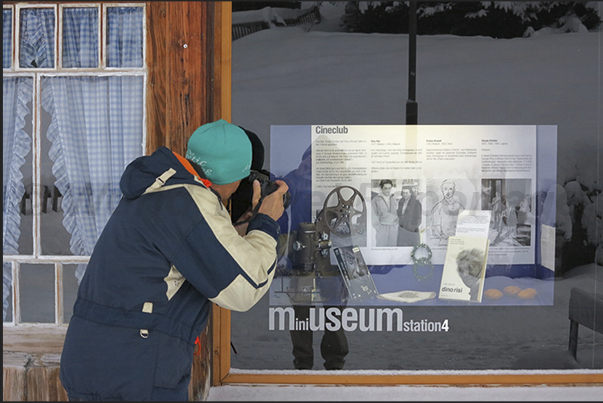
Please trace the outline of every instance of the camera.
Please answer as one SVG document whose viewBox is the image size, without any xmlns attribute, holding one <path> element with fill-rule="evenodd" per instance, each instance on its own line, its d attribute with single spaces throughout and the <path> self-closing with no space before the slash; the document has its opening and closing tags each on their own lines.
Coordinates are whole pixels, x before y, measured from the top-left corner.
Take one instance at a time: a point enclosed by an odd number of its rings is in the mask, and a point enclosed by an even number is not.
<svg viewBox="0 0 603 403">
<path fill-rule="evenodd" d="M 270 179 L 270 173 L 263 169 L 261 171 L 251 170 L 248 179 L 241 182 L 238 188 L 233 194 L 230 201 L 232 224 L 236 223 L 241 224 L 239 218 L 248 211 L 252 203 L 253 193 L 253 182 L 256 178 L 260 182 L 261 188 L 261 197 L 264 197 L 274 192 L 280 186 Z M 291 197 L 288 191 L 283 196 L 283 204 L 285 209 L 289 206 Z"/>
<path fill-rule="evenodd" d="M 252 183 L 256 178 L 259 182 L 261 187 L 261 196 L 262 198 L 272 193 L 278 189 L 279 185 L 275 182 L 271 180 L 268 174 L 259 171 L 251 170 L 249 177 L 249 182 Z M 290 202 L 290 193 L 287 191 L 283 196 L 283 205 L 285 209 L 289 206 Z"/>
</svg>

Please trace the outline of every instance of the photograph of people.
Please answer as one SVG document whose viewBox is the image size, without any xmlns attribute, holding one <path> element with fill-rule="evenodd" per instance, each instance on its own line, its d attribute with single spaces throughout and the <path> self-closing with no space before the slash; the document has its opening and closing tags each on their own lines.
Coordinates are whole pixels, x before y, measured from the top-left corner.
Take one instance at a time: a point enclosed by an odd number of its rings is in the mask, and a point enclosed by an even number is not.
<svg viewBox="0 0 603 403">
<path fill-rule="evenodd" d="M 376 232 L 376 246 L 396 246 L 398 234 L 398 220 L 397 207 L 392 189 L 394 186 L 393 181 L 389 179 L 384 179 L 379 182 L 380 192 L 372 197 L 372 225 Z"/>
<path fill-rule="evenodd" d="M 499 191 L 495 191 L 495 196 L 492 200 L 492 208 L 491 206 L 492 213 L 492 217 L 493 229 L 497 229 L 501 227 L 502 223 L 502 219 L 504 207 L 504 201 Z"/>
<path fill-rule="evenodd" d="M 491 198 L 492 187 L 487 183 L 487 179 L 482 183 L 481 200 L 481 209 L 484 210 L 491 210 L 492 208 L 492 203 Z"/>
<path fill-rule="evenodd" d="M 526 194 L 519 204 L 519 207 L 517 211 L 517 220 L 519 224 L 527 224 L 528 222 L 528 215 L 531 211 L 531 204 L 530 195 Z"/>
<path fill-rule="evenodd" d="M 430 225 L 433 237 L 441 239 L 448 239 L 448 237 L 455 234 L 457 221 L 459 213 L 465 209 L 463 205 L 455 194 L 456 190 L 456 186 L 455 182 L 449 179 L 446 179 L 441 183 L 440 188 L 442 195 L 442 199 L 435 204 L 431 211 L 431 223 Z"/>
<path fill-rule="evenodd" d="M 531 182 L 529 179 L 512 178 L 508 179 L 498 178 L 500 179 L 482 179 L 482 189 L 487 188 L 492 189 L 493 198 L 486 200 L 482 199 L 482 209 L 491 209 L 492 215 L 489 234 L 491 241 L 490 246 L 529 246 L 531 243 L 531 226 L 529 222 L 531 207 L 531 200 L 530 196 Z"/>
<path fill-rule="evenodd" d="M 397 214 L 399 224 L 397 238 L 397 246 L 415 246 L 420 244 L 420 236 L 419 227 L 422 222 L 422 206 L 420 202 L 413 191 L 411 186 L 403 186 L 401 194 L 402 196 L 398 203 Z"/>
</svg>

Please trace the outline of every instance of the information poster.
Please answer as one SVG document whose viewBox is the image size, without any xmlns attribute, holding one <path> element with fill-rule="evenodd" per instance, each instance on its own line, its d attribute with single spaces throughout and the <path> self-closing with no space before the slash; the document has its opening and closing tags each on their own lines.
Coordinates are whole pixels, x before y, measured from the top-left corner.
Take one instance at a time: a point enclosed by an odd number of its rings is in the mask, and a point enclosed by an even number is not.
<svg viewBox="0 0 603 403">
<path fill-rule="evenodd" d="M 555 161 L 541 161 L 540 155 L 556 155 L 556 128 L 550 126 L 520 125 L 313 125 L 309 126 L 272 126 L 271 131 L 271 171 L 276 179 L 284 179 L 289 185 L 292 198 L 291 206 L 280 221 L 282 233 L 287 235 L 286 248 L 271 293 L 271 305 L 282 305 L 288 302 L 316 304 L 381 305 L 398 304 L 456 305 L 460 304 L 523 305 L 550 305 L 553 300 L 552 264 L 554 248 L 541 248 L 542 217 L 554 217 L 554 211 L 545 211 L 543 206 L 552 206 L 549 184 L 555 184 Z M 441 290 L 442 275 L 451 237 L 465 236 L 467 231 L 477 231 L 486 239 L 487 253 L 480 276 L 479 294 L 471 298 L 445 298 Z M 367 290 L 346 295 L 346 282 L 342 279 L 334 249 L 353 248 L 368 268 L 367 277 L 357 280 Z M 543 228 L 546 239 L 550 239 L 550 223 Z M 448 256 L 448 262 L 454 262 L 457 256 Z M 518 298 L 519 290 L 524 292 L 525 298 Z"/>
</svg>

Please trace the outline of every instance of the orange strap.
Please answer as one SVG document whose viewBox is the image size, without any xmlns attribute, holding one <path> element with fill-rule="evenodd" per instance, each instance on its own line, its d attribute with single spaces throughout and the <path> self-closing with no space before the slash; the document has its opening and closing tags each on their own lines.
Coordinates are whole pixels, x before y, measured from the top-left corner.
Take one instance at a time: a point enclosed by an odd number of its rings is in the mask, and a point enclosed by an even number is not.
<svg viewBox="0 0 603 403">
<path fill-rule="evenodd" d="M 201 350 L 200 339 L 198 335 L 195 341 L 195 344 L 194 355 L 198 355 L 200 352 Z"/>
<path fill-rule="evenodd" d="M 177 153 L 172 151 L 173 153 L 178 159 L 181 163 L 186 169 L 186 170 L 192 174 L 199 180 L 207 187 L 211 187 L 212 184 L 208 179 L 202 178 L 199 175 L 195 170 L 188 160 Z"/>
</svg>

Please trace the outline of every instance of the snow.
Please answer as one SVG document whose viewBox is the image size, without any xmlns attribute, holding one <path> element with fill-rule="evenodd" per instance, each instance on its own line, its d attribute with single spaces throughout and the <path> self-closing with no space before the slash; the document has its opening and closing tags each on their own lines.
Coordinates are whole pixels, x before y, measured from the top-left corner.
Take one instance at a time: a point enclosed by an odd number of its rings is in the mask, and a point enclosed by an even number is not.
<svg viewBox="0 0 603 403">
<path fill-rule="evenodd" d="M 266 386 L 223 386 L 210 388 L 208 401 L 477 401 L 481 402 L 488 401 L 599 401 L 603 391 L 603 387 L 550 387 L 542 386 L 520 387 L 454 387 L 404 386 L 357 386 L 323 387 L 311 385 L 291 386 L 286 385 Z"/>
<path fill-rule="evenodd" d="M 558 129 L 558 185 L 577 180 L 592 192 L 601 192 L 601 87 L 600 58 L 602 47 L 601 31 L 553 34 L 567 29 L 545 30 L 536 31 L 530 38 L 496 39 L 488 37 L 462 37 L 450 35 L 418 36 L 416 92 L 419 124 L 488 124 L 492 125 L 535 124 L 556 125 Z M 232 120 L 258 134 L 265 144 L 266 155 L 270 155 L 269 125 L 351 124 L 404 124 L 408 89 L 408 35 L 343 33 L 339 31 L 339 19 L 343 11 L 343 3 L 322 2 L 321 13 L 325 19 L 308 31 L 301 27 L 280 27 L 258 32 L 232 42 Z M 587 224 L 592 227 L 597 221 L 593 215 Z M 586 200 L 586 205 L 593 203 L 593 198 Z M 588 233 L 595 233 L 595 228 L 589 228 Z"/>
</svg>

